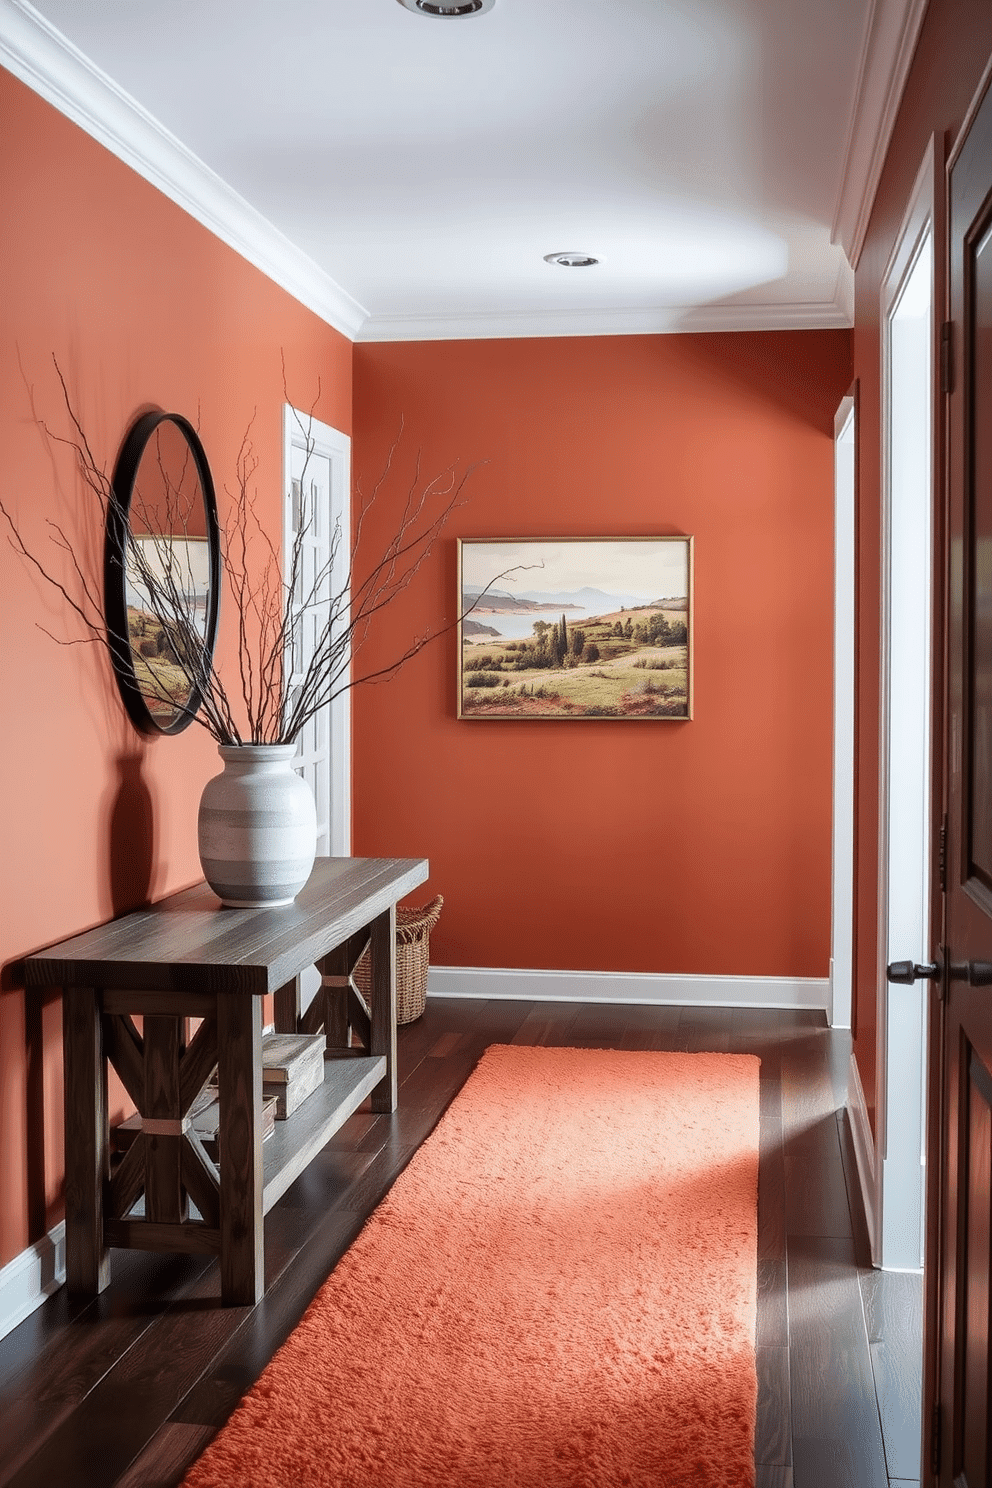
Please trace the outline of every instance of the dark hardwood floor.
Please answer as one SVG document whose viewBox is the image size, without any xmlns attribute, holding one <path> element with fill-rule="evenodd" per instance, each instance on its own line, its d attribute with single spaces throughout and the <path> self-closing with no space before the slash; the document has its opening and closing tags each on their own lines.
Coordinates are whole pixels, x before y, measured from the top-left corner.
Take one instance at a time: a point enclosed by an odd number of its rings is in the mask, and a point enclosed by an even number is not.
<svg viewBox="0 0 992 1488">
<path fill-rule="evenodd" d="M 311 1297 L 492 1042 L 757 1053 L 762 1058 L 759 1247 L 757 1488 L 887 1488 L 919 1482 L 921 1279 L 871 1271 L 844 1103 L 851 1040 L 814 1013 L 481 1001 L 429 1001 L 424 1018 L 400 1031 L 400 1108 L 391 1118 L 360 1111 L 340 1131 L 266 1219 L 266 1296 L 256 1308 L 220 1308 L 218 1266 L 196 1258 L 114 1252 L 110 1288 L 93 1302 L 70 1301 L 62 1289 L 0 1343 L 0 1486 L 15 1488 L 171 1488 L 296 1324 Z"/>
</svg>

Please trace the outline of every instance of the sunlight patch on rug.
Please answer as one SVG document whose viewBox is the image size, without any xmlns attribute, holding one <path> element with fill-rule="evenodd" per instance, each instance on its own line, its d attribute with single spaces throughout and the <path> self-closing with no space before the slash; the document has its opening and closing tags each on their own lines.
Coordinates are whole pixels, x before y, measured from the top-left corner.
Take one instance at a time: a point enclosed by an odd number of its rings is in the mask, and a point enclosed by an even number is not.
<svg viewBox="0 0 992 1488">
<path fill-rule="evenodd" d="M 619 1488 L 753 1488 L 759 1065 L 753 1056 L 493 1046 L 317 1295 L 300 1324 L 184 1481 L 189 1488 Z"/>
</svg>

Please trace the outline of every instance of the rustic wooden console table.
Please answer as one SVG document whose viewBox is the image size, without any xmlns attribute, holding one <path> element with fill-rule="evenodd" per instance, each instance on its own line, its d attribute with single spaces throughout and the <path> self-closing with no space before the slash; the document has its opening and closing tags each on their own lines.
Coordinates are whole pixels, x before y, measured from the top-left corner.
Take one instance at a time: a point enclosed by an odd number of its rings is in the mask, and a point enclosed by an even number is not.
<svg viewBox="0 0 992 1488">
<path fill-rule="evenodd" d="M 396 1106 L 395 906 L 429 874 L 426 859 L 320 859 L 294 904 L 271 910 L 225 909 L 204 883 L 25 958 L 27 987 L 62 987 L 65 1076 L 67 1282 L 73 1293 L 96 1294 L 109 1283 L 109 1246 L 219 1253 L 223 1303 L 250 1306 L 264 1293 L 263 1217 L 323 1145 L 368 1095 L 376 1112 L 391 1112 Z M 325 1083 L 262 1146 L 262 997 L 274 993 L 276 1030 L 326 1033 Z M 113 1065 L 141 1117 L 141 1134 L 112 1171 L 107 1092 L 107 1062 Z M 208 1157 L 188 1118 L 191 1107 L 216 1068 L 219 1088 L 220 1124 L 218 1164 Z M 353 985 L 350 972 L 368 944 L 371 962 L 371 1015 Z M 321 972 L 321 986 L 305 1012 L 300 1007 L 300 973 L 313 964 Z M 187 1043 L 187 1019 L 203 1020 Z M 364 1044 L 361 1050 L 349 1046 L 353 1026 Z"/>
</svg>

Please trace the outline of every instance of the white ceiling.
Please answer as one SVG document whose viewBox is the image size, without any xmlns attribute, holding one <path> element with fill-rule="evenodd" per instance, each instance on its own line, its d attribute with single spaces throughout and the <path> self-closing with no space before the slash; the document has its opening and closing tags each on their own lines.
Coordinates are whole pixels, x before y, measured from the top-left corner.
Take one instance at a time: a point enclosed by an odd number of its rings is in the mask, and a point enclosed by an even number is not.
<svg viewBox="0 0 992 1488">
<path fill-rule="evenodd" d="M 240 233 L 273 240 L 270 254 L 296 260 L 289 274 L 323 282 L 329 318 L 358 339 L 847 324 L 850 319 L 851 270 L 842 247 L 830 239 L 852 196 L 870 189 L 862 133 L 881 113 L 867 105 L 874 62 L 876 97 L 890 97 L 898 67 L 878 40 L 881 0 L 498 0 L 490 13 L 444 21 L 412 14 L 394 0 L 43 0 L 0 0 L 0 59 L 100 136 L 112 100 L 120 152 L 152 178 L 172 173 L 176 199 L 213 192 L 215 215 L 241 216 Z M 543 254 L 577 249 L 602 259 L 594 268 L 563 269 L 543 262 Z M 904 50 L 910 0 L 887 0 Z"/>
</svg>

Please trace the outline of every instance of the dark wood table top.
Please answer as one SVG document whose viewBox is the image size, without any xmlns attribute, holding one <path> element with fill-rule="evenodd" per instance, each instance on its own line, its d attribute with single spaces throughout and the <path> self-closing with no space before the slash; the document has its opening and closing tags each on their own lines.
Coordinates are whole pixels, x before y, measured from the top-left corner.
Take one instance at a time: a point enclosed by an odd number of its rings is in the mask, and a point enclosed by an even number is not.
<svg viewBox="0 0 992 1488">
<path fill-rule="evenodd" d="M 309 881 L 291 905 L 270 909 L 236 909 L 223 906 L 204 882 L 24 958 L 25 982 L 28 987 L 96 987 L 139 991 L 272 993 L 426 880 L 430 868 L 426 859 L 317 858 Z"/>
</svg>

